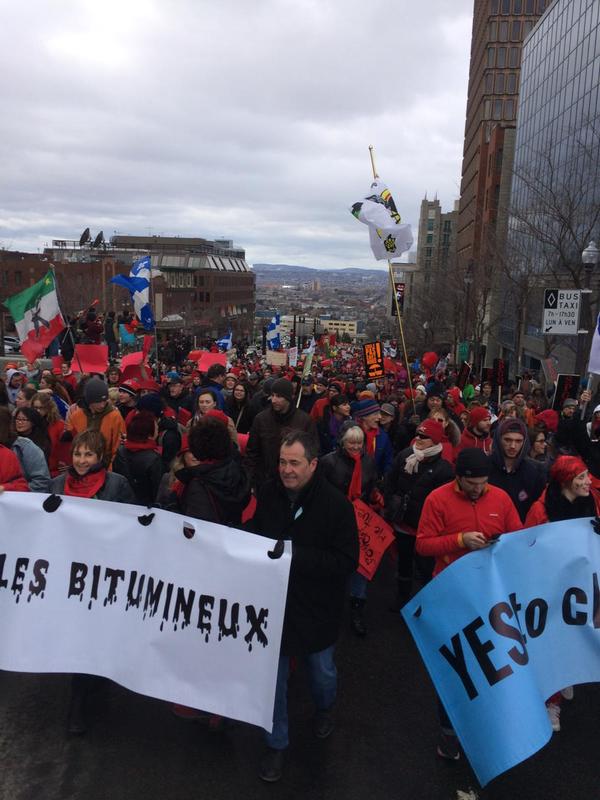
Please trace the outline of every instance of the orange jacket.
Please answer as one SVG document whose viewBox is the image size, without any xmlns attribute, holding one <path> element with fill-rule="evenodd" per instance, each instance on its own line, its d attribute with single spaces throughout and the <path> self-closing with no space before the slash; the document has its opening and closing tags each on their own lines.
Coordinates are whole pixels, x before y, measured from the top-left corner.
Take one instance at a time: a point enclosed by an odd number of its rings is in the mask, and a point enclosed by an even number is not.
<svg viewBox="0 0 600 800">
<path fill-rule="evenodd" d="M 483 533 L 488 538 L 501 534 L 519 530 L 523 527 L 515 507 L 508 494 L 501 489 L 488 484 L 484 493 L 476 501 L 472 501 L 464 494 L 455 480 L 436 489 L 427 497 L 420 518 L 417 532 L 416 549 L 421 556 L 434 556 L 436 561 L 433 575 L 436 575 L 452 562 L 469 552 L 462 542 L 462 533 L 476 531 Z"/>
<path fill-rule="evenodd" d="M 106 449 L 106 460 L 108 468 L 110 469 L 117 450 L 121 442 L 121 438 L 126 432 L 125 422 L 120 412 L 116 409 L 112 409 L 102 417 L 99 429 L 105 441 Z M 90 418 L 83 408 L 78 408 L 70 414 L 66 424 L 67 430 L 72 431 L 76 435 L 90 428 Z"/>
</svg>

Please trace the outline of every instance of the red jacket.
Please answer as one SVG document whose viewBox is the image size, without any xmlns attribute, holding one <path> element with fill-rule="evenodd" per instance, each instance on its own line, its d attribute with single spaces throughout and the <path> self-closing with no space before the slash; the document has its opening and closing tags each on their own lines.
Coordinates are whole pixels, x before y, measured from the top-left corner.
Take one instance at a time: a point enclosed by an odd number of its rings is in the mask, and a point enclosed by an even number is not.
<svg viewBox="0 0 600 800">
<path fill-rule="evenodd" d="M 549 522 L 548 516 L 546 510 L 545 501 L 546 491 L 545 489 L 539 498 L 531 507 L 527 515 L 524 523 L 524 527 L 531 527 Z M 597 489 L 592 488 L 591 493 L 595 503 L 596 511 L 596 515 L 600 517 L 600 494 Z"/>
<path fill-rule="evenodd" d="M 48 426 L 48 434 L 51 446 L 48 462 L 49 469 L 51 477 L 56 477 L 60 472 L 59 467 L 61 463 L 70 466 L 71 462 L 71 442 L 61 442 L 61 437 L 65 429 L 65 424 L 63 420 L 59 419 Z"/>
<path fill-rule="evenodd" d="M 456 448 L 456 456 L 462 450 L 468 448 L 476 448 L 481 449 L 488 455 L 491 453 L 493 440 L 489 434 L 485 437 L 477 437 L 469 428 L 465 428 L 462 433 L 460 441 Z"/>
<path fill-rule="evenodd" d="M 427 497 L 421 515 L 417 532 L 416 549 L 421 556 L 434 556 L 436 561 L 433 575 L 436 575 L 452 562 L 469 552 L 462 543 L 459 534 L 474 531 L 482 532 L 488 539 L 495 535 L 519 530 L 523 527 L 515 507 L 507 493 L 496 487 L 487 484 L 486 491 L 475 501 L 470 501 L 460 488 L 456 480 L 437 488 Z"/>
<path fill-rule="evenodd" d="M 24 476 L 17 455 L 10 449 L 0 444 L 0 486 L 7 491 L 18 491 L 29 492 L 28 484 Z"/>
</svg>

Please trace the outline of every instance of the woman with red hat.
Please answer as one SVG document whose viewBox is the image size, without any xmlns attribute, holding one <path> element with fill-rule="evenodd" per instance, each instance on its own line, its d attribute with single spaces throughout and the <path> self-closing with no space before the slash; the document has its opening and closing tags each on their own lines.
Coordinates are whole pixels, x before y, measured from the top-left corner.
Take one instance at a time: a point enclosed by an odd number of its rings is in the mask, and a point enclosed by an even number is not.
<svg viewBox="0 0 600 800">
<path fill-rule="evenodd" d="M 549 522 L 600 516 L 600 492 L 592 487 L 592 481 L 585 462 L 577 456 L 559 456 L 550 469 L 550 479 L 542 496 L 533 504 L 526 517 L 525 528 Z M 560 705 L 562 697 L 573 699 L 573 687 L 567 687 L 547 700 L 546 704 L 552 728 L 556 732 L 560 731 Z"/>
</svg>

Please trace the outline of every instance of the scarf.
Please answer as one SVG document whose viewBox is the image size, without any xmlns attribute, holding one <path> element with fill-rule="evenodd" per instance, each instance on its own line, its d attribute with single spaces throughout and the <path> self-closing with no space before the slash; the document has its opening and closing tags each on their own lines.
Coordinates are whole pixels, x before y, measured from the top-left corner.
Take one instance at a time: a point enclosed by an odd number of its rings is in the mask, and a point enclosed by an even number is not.
<svg viewBox="0 0 600 800">
<path fill-rule="evenodd" d="M 363 427 L 363 431 L 365 435 L 365 449 L 367 454 L 374 458 L 376 450 L 376 440 L 379 429 L 377 428 L 373 428 L 366 430 Z"/>
<path fill-rule="evenodd" d="M 159 453 L 159 448 L 157 444 L 154 440 L 147 440 L 143 442 L 139 442 L 127 440 L 125 443 L 125 447 L 127 451 L 133 452 L 137 452 L 145 450 L 151 450 Z"/>
<path fill-rule="evenodd" d="M 431 447 L 420 450 L 416 450 L 413 444 L 413 453 L 406 458 L 404 470 L 407 474 L 411 475 L 418 471 L 419 466 L 422 461 L 426 459 L 431 458 L 442 452 L 442 444 L 436 444 Z"/>
<path fill-rule="evenodd" d="M 596 516 L 596 508 L 594 498 L 592 494 L 587 497 L 576 497 L 572 502 L 565 497 L 562 493 L 560 487 L 556 482 L 551 480 L 547 486 L 545 500 L 545 506 L 547 515 L 550 522 L 581 518 L 592 517 Z"/>
<path fill-rule="evenodd" d="M 346 454 L 354 463 L 352 476 L 348 487 L 347 496 L 351 502 L 360 497 L 362 493 L 362 457 L 361 453 L 346 453 Z"/>
<path fill-rule="evenodd" d="M 79 476 L 72 466 L 67 472 L 65 481 L 64 492 L 65 496 L 74 496 L 86 498 L 94 498 L 104 485 L 106 478 L 106 470 L 102 465 L 98 465 L 83 476 Z"/>
</svg>

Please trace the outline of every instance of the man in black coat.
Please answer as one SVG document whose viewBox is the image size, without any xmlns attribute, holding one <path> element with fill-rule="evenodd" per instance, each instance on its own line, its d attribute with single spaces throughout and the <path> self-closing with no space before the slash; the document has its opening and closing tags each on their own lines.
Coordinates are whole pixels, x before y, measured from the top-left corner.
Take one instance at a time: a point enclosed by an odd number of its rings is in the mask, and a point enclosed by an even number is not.
<svg viewBox="0 0 600 800">
<path fill-rule="evenodd" d="M 300 430 L 311 433 L 318 447 L 318 438 L 315 424 L 308 414 L 296 408 L 293 402 L 293 391 L 291 382 L 283 378 L 274 381 L 271 388 L 271 401 L 269 407 L 257 414 L 250 429 L 245 458 L 245 463 L 250 475 L 252 486 L 257 487 L 277 475 L 280 445 L 284 434 L 291 430 Z"/>
<path fill-rule="evenodd" d="M 523 421 L 518 418 L 507 417 L 500 422 L 496 430 L 490 461 L 489 483 L 504 490 L 511 498 L 519 514 L 521 521 L 524 522 L 530 508 L 540 496 L 546 486 L 546 475 L 540 464 L 527 457 L 530 447 L 527 429 Z"/>
<path fill-rule="evenodd" d="M 259 775 L 266 782 L 275 782 L 281 777 L 285 750 L 288 746 L 287 686 L 290 656 L 305 657 L 311 691 L 317 710 L 313 731 L 318 738 L 327 738 L 334 729 L 333 707 L 336 699 L 337 675 L 333 655 L 341 624 L 348 578 L 356 570 L 358 562 L 358 534 L 353 507 L 346 497 L 331 485 L 317 469 L 318 448 L 312 434 L 301 431 L 292 431 L 285 436 L 280 448 L 278 477 L 261 486 L 257 499 L 257 507 L 252 526 L 255 532 L 272 538 L 292 540 L 292 554 L 277 680 L 272 733 L 266 736 L 268 749 L 261 763 Z"/>
</svg>

